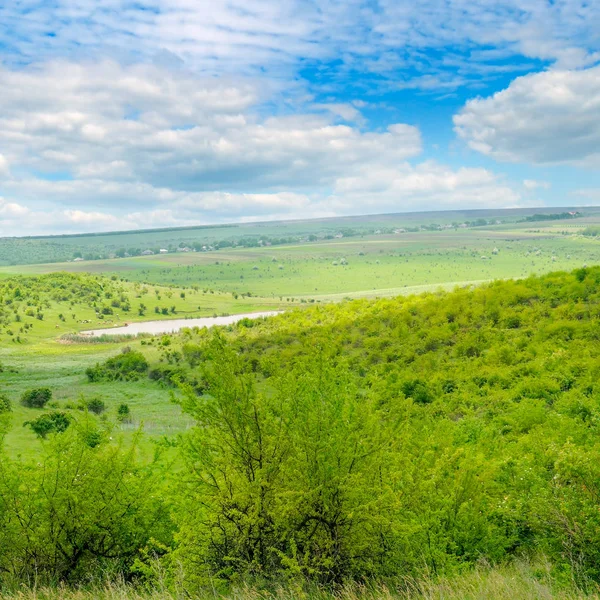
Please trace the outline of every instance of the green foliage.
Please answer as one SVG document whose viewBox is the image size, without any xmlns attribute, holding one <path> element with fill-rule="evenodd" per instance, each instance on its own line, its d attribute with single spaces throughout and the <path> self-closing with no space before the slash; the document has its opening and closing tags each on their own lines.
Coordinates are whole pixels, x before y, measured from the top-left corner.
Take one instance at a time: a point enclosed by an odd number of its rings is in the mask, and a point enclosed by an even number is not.
<svg viewBox="0 0 600 600">
<path fill-rule="evenodd" d="M 122 423 L 126 423 L 130 422 L 131 418 L 131 413 L 130 409 L 128 405 L 123 403 L 124 404 L 120 404 L 117 410 L 117 417 L 118 421 Z"/>
<path fill-rule="evenodd" d="M 12 411 L 12 403 L 9 397 L 5 394 L 0 394 L 0 414 L 8 413 Z"/>
<path fill-rule="evenodd" d="M 212 340 L 208 335 L 187 336 L 181 345 L 199 345 L 206 396 L 188 387 L 181 405 L 198 423 L 183 445 L 189 476 L 179 507 L 179 556 L 196 582 L 251 576 L 293 577 L 299 574 L 323 582 L 421 573 L 423 569 L 439 573 L 453 572 L 484 557 L 492 562 L 520 552 L 544 551 L 577 581 L 600 580 L 600 522 L 597 518 L 600 474 L 600 412 L 597 386 L 600 334 L 597 329 L 600 268 L 588 268 L 569 275 L 561 274 L 418 298 L 355 302 L 294 312 L 249 328 L 239 326 Z"/>
<path fill-rule="evenodd" d="M 66 431 L 71 422 L 69 416 L 63 412 L 53 411 L 55 412 L 44 413 L 34 420 L 24 422 L 24 426 L 29 426 L 37 436 L 44 439 L 51 433 L 62 433 Z"/>
<path fill-rule="evenodd" d="M 106 409 L 106 405 L 104 401 L 99 398 L 92 398 L 84 401 L 83 406 L 90 412 L 99 415 L 103 413 Z"/>
<path fill-rule="evenodd" d="M 121 353 L 108 359 L 102 364 L 97 363 L 94 367 L 90 367 L 85 371 L 89 381 L 93 382 L 127 380 L 127 381 L 136 380 L 145 375 L 148 369 L 148 364 L 143 354 L 136 351 L 132 351 L 128 348 L 124 348 Z"/>
<path fill-rule="evenodd" d="M 48 388 L 35 388 L 24 392 L 19 403 L 28 408 L 44 408 L 47 403 L 52 399 L 52 391 Z"/>
<path fill-rule="evenodd" d="M 72 510 L 87 512 L 70 520 L 93 531 L 93 539 L 81 541 L 86 573 L 92 579 L 105 572 L 152 581 L 178 581 L 177 594 L 193 597 L 220 585 L 258 580 L 261 590 L 285 581 L 295 590 L 305 581 L 324 585 L 456 576 L 483 562 L 494 564 L 541 553 L 549 557 L 558 580 L 580 586 L 600 581 L 600 386 L 600 267 L 586 267 L 576 271 L 407 298 L 352 301 L 288 312 L 276 318 L 214 331 L 188 329 L 180 334 L 142 340 L 144 367 L 134 371 L 149 378 L 132 384 L 109 378 L 103 389 L 121 388 L 127 393 L 107 399 L 114 419 L 130 421 L 129 397 L 139 420 L 156 415 L 129 393 L 136 387 L 161 389 L 156 382 L 182 386 L 169 392 L 187 413 L 169 430 L 183 432 L 178 440 L 165 438 L 151 446 L 177 456 L 173 469 L 150 464 L 140 470 L 167 486 L 140 489 L 125 476 L 119 484 L 101 469 L 96 474 L 110 484 L 89 483 L 92 500 L 105 506 L 108 521 L 70 488 L 78 479 L 65 480 Z M 53 560 L 66 560 L 45 530 L 60 538 L 62 530 L 50 527 L 55 509 L 39 508 L 40 532 L 5 534 L 22 526 L 13 511 L 51 501 L 54 491 L 40 487 L 56 480 L 55 472 L 42 460 L 8 463 L 0 455 L 0 473 L 35 473 L 34 483 L 19 479 L 12 496 L 0 496 L 0 572 L 22 582 L 34 572 L 32 566 L 18 572 L 8 565 L 34 561 L 41 578 L 78 581 L 84 563 L 56 572 L 38 543 L 53 547 Z M 95 414 L 82 414 L 64 434 L 48 437 L 40 452 L 68 441 L 78 447 L 56 461 L 67 469 L 79 452 L 85 452 L 78 476 L 86 475 L 92 457 L 118 451 L 110 433 L 99 428 Z M 123 504 L 120 513 L 106 506 L 108 496 L 121 493 L 132 502 L 151 502 L 150 492 L 165 510 L 154 514 L 151 528 L 141 530 Z M 86 554 L 102 536 L 101 531 L 112 532 L 111 552 Z M 21 554 L 9 555 L 14 538 Z M 60 545 L 72 557 L 70 547 L 61 536 Z M 136 349 L 110 359 L 126 360 Z M 26 410 L 17 407 L 13 420 Z"/>
<path fill-rule="evenodd" d="M 71 427 L 64 435 L 54 437 L 44 448 L 44 455 L 33 464 L 14 461 L 2 454 L 0 462 L 0 571 L 3 583 L 33 582 L 47 584 L 62 582 L 79 583 L 101 580 L 112 575 L 129 573 L 140 550 L 152 537 L 168 542 L 170 535 L 170 522 L 159 492 L 161 486 L 157 469 L 140 466 L 136 459 L 136 444 L 130 447 L 101 443 L 91 447 L 78 428 Z"/>
</svg>

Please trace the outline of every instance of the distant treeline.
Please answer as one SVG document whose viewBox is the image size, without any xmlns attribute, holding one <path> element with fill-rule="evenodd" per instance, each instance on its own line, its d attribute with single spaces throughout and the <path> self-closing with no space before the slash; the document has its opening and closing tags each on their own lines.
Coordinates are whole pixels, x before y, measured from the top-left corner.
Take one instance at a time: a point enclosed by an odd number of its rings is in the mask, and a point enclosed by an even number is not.
<svg viewBox="0 0 600 600">
<path fill-rule="evenodd" d="M 569 212 L 556 213 L 546 214 L 536 214 L 526 217 L 518 222 L 534 222 L 543 221 L 560 220 L 564 220 L 578 218 L 584 215 L 578 211 L 571 211 Z"/>
</svg>

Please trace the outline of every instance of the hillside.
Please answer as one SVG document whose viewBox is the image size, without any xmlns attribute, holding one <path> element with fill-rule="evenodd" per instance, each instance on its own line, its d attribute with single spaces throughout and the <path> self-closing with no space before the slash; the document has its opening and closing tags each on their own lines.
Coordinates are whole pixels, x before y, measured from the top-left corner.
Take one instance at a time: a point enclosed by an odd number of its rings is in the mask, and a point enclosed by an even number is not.
<svg viewBox="0 0 600 600">
<path fill-rule="evenodd" d="M 72 379 L 96 397 L 111 384 L 162 390 L 165 406 L 171 391 L 185 416 L 178 435 L 162 438 L 155 462 L 129 448 L 148 443 L 129 434 L 126 422 L 99 416 L 76 407 L 68 396 L 43 409 L 21 407 L 11 429 L 49 414 L 62 414 L 67 428 L 51 429 L 32 460 L 11 458 L 5 449 L 0 464 L 0 569 L 14 585 L 35 573 L 42 583 L 90 581 L 90 573 L 111 572 L 153 586 L 164 569 L 188 592 L 243 581 L 292 581 L 299 578 L 327 584 L 351 581 L 450 576 L 482 562 L 501 563 L 523 556 L 547 556 L 554 581 L 570 581 L 586 587 L 600 581 L 600 529 L 599 362 L 600 268 L 595 267 L 444 293 L 307 307 L 261 322 L 247 320 L 219 331 L 193 330 L 131 342 L 123 354 L 116 343 L 103 346 L 95 363 L 91 353 Z M 4 420 L 9 423 L 19 398 L 7 387 Z M 7 359 L 0 381 L 18 380 Z M 29 428 L 21 443 L 33 443 L 35 435 Z"/>
</svg>

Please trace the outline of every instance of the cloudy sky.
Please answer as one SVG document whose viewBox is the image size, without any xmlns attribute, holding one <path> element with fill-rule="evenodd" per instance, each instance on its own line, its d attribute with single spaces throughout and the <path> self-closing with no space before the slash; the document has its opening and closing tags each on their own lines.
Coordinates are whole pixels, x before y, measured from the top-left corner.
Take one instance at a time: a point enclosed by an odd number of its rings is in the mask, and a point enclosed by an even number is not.
<svg viewBox="0 0 600 600">
<path fill-rule="evenodd" d="M 3 0 L 0 4 L 0 235 L 96 231 L 226 222 L 439 209 L 600 204 L 600 3 L 587 0 L 76 0 Z"/>
</svg>

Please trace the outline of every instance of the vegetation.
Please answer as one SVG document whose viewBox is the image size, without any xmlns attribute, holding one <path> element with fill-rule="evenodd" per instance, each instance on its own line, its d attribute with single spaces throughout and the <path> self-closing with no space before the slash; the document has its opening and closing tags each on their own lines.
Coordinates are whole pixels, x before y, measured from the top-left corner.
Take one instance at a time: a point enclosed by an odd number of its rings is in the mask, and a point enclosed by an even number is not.
<svg viewBox="0 0 600 600">
<path fill-rule="evenodd" d="M 29 426 L 36 435 L 44 439 L 51 433 L 62 433 L 70 426 L 70 419 L 68 415 L 63 412 L 54 411 L 42 414 L 36 420 L 24 422 L 24 425 Z"/>
<path fill-rule="evenodd" d="M 598 262 L 596 211 L 586 208 L 577 217 L 528 211 L 451 213 L 283 224 L 265 224 L 74 237 L 3 241 L 20 247 L 21 261 L 32 262 L 31 247 L 45 259 L 47 243 L 77 259 L 95 252 L 97 260 L 3 269 L 0 289 L 0 596 L 61 598 L 215 597 L 230 598 L 594 598 L 600 583 L 600 446 L 599 331 L 600 268 L 583 266 Z M 212 331 L 191 326 L 175 334 L 88 335 L 85 330 L 147 320 L 244 313 L 285 307 L 289 310 L 274 319 L 250 319 Z M 513 276 L 523 279 L 485 283 L 481 280 Z M 138 256 L 145 247 L 168 253 Z"/>
<path fill-rule="evenodd" d="M 47 388 L 37 388 L 26 391 L 21 398 L 21 404 L 26 407 L 31 408 L 44 408 L 47 403 L 51 400 L 52 396 L 51 390 Z"/>
<path fill-rule="evenodd" d="M 129 347 L 124 347 L 120 354 L 107 360 L 102 364 L 98 364 L 94 367 L 91 367 L 86 370 L 86 374 L 90 382 L 125 380 L 135 380 L 140 378 L 148 371 L 148 363 L 141 352 L 132 351 Z"/>
<path fill-rule="evenodd" d="M 0 423 L 5 434 L 0 459 L 0 580 L 7 590 L 29 583 L 103 586 L 107 578 L 134 586 L 117 592 L 126 597 L 136 589 L 164 589 L 164 595 L 217 593 L 232 594 L 246 581 L 246 596 L 263 587 L 276 597 L 289 588 L 325 598 L 331 589 L 344 589 L 349 597 L 387 592 L 390 597 L 477 597 L 478 590 L 508 598 L 511 584 L 526 596 L 585 597 L 600 581 L 600 522 L 597 499 L 600 494 L 599 393 L 598 388 L 600 269 L 595 267 L 444 293 L 311 306 L 264 321 L 244 321 L 216 332 L 197 329 L 136 341 L 132 347 L 103 349 L 104 360 L 79 371 L 82 389 L 92 389 L 79 404 L 89 409 L 83 413 L 59 400 L 59 410 L 19 407 L 40 443 L 34 457 L 16 457 L 7 444 L 21 417 L 11 411 Z M 159 438 L 151 445 L 141 433 L 130 432 L 130 403 L 103 398 L 99 390 L 131 386 L 160 393 L 167 411 L 171 395 L 185 415 L 177 437 Z M 97 347 L 82 345 L 90 361 L 97 356 Z M 14 381 L 22 375 L 8 372 L 0 375 Z M 491 571 L 480 562 L 501 566 Z M 38 397 L 42 385 L 27 396 Z"/>
<path fill-rule="evenodd" d="M 78 264 L 82 261 L 96 261 L 106 259 L 124 259 L 141 256 L 150 260 L 153 255 L 169 254 L 182 255 L 190 251 L 211 252 L 229 248 L 242 248 L 251 249 L 268 246 L 277 246 L 307 241 L 334 239 L 339 235 L 346 237 L 391 233 L 399 227 L 412 231 L 423 229 L 432 231 L 446 225 L 480 226 L 495 223 L 498 219 L 514 221 L 531 210 L 510 209 L 502 211 L 459 211 L 435 213 L 421 213 L 277 223 L 238 224 L 202 227 L 166 228 L 150 230 L 89 234 L 45 236 L 18 238 L 0 238 L 0 264 L 17 265 L 73 261 Z"/>
</svg>

